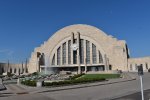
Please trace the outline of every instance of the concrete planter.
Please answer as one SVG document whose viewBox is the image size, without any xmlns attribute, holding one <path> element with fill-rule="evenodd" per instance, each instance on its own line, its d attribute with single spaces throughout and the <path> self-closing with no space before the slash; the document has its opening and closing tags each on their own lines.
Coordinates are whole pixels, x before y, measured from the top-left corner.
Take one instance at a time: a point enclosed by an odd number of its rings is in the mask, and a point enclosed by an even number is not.
<svg viewBox="0 0 150 100">
<path fill-rule="evenodd" d="M 37 81 L 36 83 L 36 87 L 42 87 L 44 81 Z"/>
</svg>

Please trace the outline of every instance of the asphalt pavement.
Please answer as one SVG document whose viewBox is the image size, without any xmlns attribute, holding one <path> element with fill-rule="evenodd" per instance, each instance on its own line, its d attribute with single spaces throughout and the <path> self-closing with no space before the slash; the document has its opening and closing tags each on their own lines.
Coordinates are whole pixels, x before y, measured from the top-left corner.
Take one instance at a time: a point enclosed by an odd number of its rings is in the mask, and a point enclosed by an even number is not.
<svg viewBox="0 0 150 100">
<path fill-rule="evenodd" d="M 137 93 L 132 94 L 118 98 L 112 99 L 113 100 L 142 100 L 141 92 L 137 92 Z M 145 90 L 144 93 L 144 99 L 146 100 L 150 100 L 150 88 L 149 90 Z"/>
</svg>

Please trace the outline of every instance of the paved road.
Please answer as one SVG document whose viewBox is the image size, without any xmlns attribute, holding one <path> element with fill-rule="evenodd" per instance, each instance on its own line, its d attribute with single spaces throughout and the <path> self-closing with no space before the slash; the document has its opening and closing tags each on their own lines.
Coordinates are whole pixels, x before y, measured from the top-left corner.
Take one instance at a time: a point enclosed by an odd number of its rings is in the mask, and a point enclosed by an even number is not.
<svg viewBox="0 0 150 100">
<path fill-rule="evenodd" d="M 9 89 L 4 93 L 3 91 L 0 96 L 0 100 L 20 100 L 18 99 L 27 100 L 31 100 L 35 99 L 40 100 L 117 100 L 114 98 L 118 98 L 118 100 L 129 100 L 127 99 L 123 99 L 121 98 L 119 99 L 119 97 L 123 97 L 126 95 L 132 94 L 137 92 L 140 91 L 140 82 L 139 78 L 135 75 L 133 76 L 137 77 L 137 80 L 130 81 L 118 83 L 105 85 L 96 86 L 83 88 L 73 89 L 68 90 L 56 91 L 51 92 L 49 91 L 41 93 L 32 92 L 28 92 L 26 89 L 26 88 L 16 85 L 9 85 L 5 86 Z M 150 89 L 150 73 L 146 73 L 144 76 L 143 80 L 144 82 L 144 89 Z M 132 100 L 136 100 L 138 99 L 134 99 Z"/>
<path fill-rule="evenodd" d="M 142 96 L 141 98 L 141 92 L 137 92 L 137 93 L 132 94 L 118 98 L 112 99 L 115 100 L 141 100 Z M 150 90 L 145 90 L 144 93 L 144 99 L 146 100 L 150 100 Z"/>
</svg>

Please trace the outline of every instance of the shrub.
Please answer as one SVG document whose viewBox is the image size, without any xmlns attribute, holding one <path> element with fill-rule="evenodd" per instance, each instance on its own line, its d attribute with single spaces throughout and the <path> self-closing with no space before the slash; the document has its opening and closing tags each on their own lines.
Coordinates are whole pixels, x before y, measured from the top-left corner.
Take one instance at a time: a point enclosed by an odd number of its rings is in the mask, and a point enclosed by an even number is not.
<svg viewBox="0 0 150 100">
<path fill-rule="evenodd" d="M 39 74 L 37 73 L 39 72 L 35 72 L 31 74 L 34 76 Z"/>
<path fill-rule="evenodd" d="M 15 75 L 9 72 L 7 74 L 8 77 L 13 77 L 11 76 Z"/>
<path fill-rule="evenodd" d="M 107 79 L 103 78 L 95 78 L 91 79 L 83 79 L 69 80 L 56 82 L 44 82 L 44 86 L 60 86 L 63 85 L 61 86 L 65 85 L 74 84 L 87 83 L 99 81 L 104 81 Z"/>
<path fill-rule="evenodd" d="M 22 80 L 21 83 L 22 84 L 29 86 L 36 86 L 36 81 L 34 80 Z"/>
</svg>

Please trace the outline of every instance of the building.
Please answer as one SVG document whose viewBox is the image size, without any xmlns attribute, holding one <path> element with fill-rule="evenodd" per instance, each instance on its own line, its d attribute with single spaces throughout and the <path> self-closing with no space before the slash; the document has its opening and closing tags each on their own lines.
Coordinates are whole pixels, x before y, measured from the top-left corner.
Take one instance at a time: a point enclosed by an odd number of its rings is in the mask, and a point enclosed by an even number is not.
<svg viewBox="0 0 150 100">
<path fill-rule="evenodd" d="M 147 72 L 149 70 L 150 72 L 149 68 L 150 70 L 150 57 L 142 57 L 140 58 L 132 58 L 128 59 L 128 67 L 130 72 L 137 72 L 138 70 L 138 66 L 141 65 L 143 66 L 143 71 Z"/>
<path fill-rule="evenodd" d="M 16 75 L 19 75 L 28 73 L 28 67 L 27 63 L 17 64 L 11 63 L 7 62 L 9 63 L 0 63 L 0 75 L 4 74 L 3 73 L 7 74 L 8 72 Z"/>
<path fill-rule="evenodd" d="M 31 57 L 28 63 L 23 64 L 23 63 L 19 64 L 5 63 L 0 63 L 0 74 L 9 72 L 18 75 L 28 73 L 39 72 L 47 74 L 69 72 L 77 74 L 78 73 L 110 73 L 115 72 L 118 70 L 134 72 L 138 72 L 138 66 L 142 64 L 144 72 L 150 71 L 150 57 L 132 58 L 129 57 L 129 51 L 125 40 L 119 40 L 110 35 L 108 35 L 99 29 L 95 27 L 88 25 L 79 24 L 75 25 L 71 25 L 63 28 L 59 30 L 55 33 L 45 42 L 41 46 L 34 49 L 34 52 L 32 52 Z"/>
<path fill-rule="evenodd" d="M 29 61 L 29 71 L 30 73 L 34 72 L 51 73 L 60 73 L 66 71 L 70 71 L 73 73 L 80 73 L 101 72 L 110 72 L 118 70 L 127 71 L 128 71 L 128 63 L 129 55 L 127 46 L 126 41 L 122 40 L 118 40 L 110 35 L 105 34 L 104 32 L 97 28 L 89 25 L 77 24 L 78 25 L 74 25 L 68 26 L 59 30 L 55 33 L 43 44 L 39 47 L 35 48 L 34 52 L 31 55 L 31 57 Z"/>
</svg>

